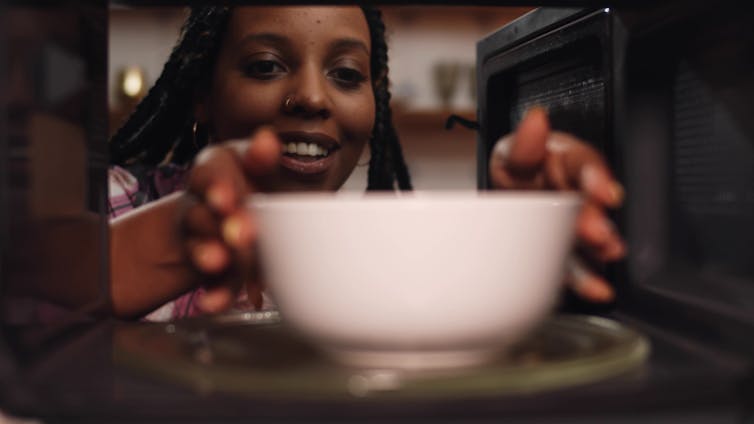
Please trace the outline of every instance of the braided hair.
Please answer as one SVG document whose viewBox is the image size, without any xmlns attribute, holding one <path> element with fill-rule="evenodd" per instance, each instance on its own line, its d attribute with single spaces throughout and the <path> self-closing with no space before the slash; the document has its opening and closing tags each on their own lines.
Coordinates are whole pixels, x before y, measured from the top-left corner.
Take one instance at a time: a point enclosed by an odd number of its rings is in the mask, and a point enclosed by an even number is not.
<svg viewBox="0 0 754 424">
<path fill-rule="evenodd" d="M 208 138 L 203 129 L 197 127 L 192 106 L 197 87 L 208 86 L 212 73 L 230 17 L 231 8 L 222 6 L 199 6 L 193 8 L 181 31 L 181 35 L 157 81 L 124 124 L 113 136 L 110 142 L 111 163 L 122 165 L 139 164 L 153 166 L 167 161 L 183 165 L 192 160 L 199 150 L 208 143 Z M 396 180 L 399 189 L 411 190 L 411 182 L 396 132 L 392 122 L 388 84 L 387 47 L 385 39 L 385 28 L 379 10 L 368 7 L 362 7 L 369 27 L 372 49 L 370 63 L 376 107 L 375 125 L 369 143 L 371 155 L 369 165 L 367 190 L 393 190 Z"/>
</svg>

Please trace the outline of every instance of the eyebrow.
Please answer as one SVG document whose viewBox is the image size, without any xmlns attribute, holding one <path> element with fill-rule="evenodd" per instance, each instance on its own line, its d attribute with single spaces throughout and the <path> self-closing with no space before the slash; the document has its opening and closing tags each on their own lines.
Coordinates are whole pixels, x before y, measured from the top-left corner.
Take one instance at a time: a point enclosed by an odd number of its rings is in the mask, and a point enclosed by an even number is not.
<svg viewBox="0 0 754 424">
<path fill-rule="evenodd" d="M 239 42 L 240 45 L 255 42 L 266 44 L 281 46 L 289 46 L 290 42 L 287 37 L 279 34 L 265 32 L 267 33 L 255 33 L 244 36 Z M 347 50 L 352 49 L 361 50 L 368 56 L 370 56 L 370 52 L 366 44 L 358 38 L 341 38 L 334 41 L 330 44 L 329 48 L 333 50 Z"/>
<path fill-rule="evenodd" d="M 244 36 L 238 43 L 242 45 L 252 42 L 257 42 L 266 44 L 281 45 L 286 45 L 290 43 L 287 38 L 281 35 L 273 33 L 257 33 Z"/>
<path fill-rule="evenodd" d="M 367 56 L 371 56 L 368 48 L 366 44 L 362 41 L 358 39 L 354 38 L 343 38 L 336 40 L 329 45 L 332 50 L 346 50 L 353 49 L 362 50 Z"/>
</svg>

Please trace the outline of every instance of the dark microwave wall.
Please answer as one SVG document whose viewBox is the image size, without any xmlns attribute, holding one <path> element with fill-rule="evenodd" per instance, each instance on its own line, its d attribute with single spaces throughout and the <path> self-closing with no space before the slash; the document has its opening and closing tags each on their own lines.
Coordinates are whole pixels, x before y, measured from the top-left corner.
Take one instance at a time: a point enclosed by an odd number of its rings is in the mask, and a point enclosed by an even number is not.
<svg viewBox="0 0 754 424">
<path fill-rule="evenodd" d="M 0 9 L 0 225 L 0 323 L 27 324 L 43 321 L 60 321 L 61 317 L 71 316 L 95 304 L 105 304 L 108 300 L 106 192 L 107 144 L 106 95 L 107 17 L 105 4 L 56 5 L 16 2 Z M 79 296 L 74 287 L 83 287 L 86 294 Z"/>
<path fill-rule="evenodd" d="M 615 217 L 630 246 L 628 259 L 609 271 L 610 278 L 617 283 L 624 303 L 639 302 L 632 294 L 649 292 L 689 307 L 685 312 L 704 310 L 754 323 L 754 170 L 754 25 L 754 14 L 751 10 L 675 3 L 665 5 L 591 10 L 541 8 L 488 36 L 478 44 L 479 116 L 479 188 L 489 188 L 485 167 L 497 138 L 513 130 L 526 106 L 538 103 L 549 107 L 553 128 L 568 131 L 590 142 L 603 152 L 616 174 L 627 188 L 627 204 Z"/>
<path fill-rule="evenodd" d="M 643 169 L 635 165 L 627 166 L 625 175 L 640 200 L 645 194 L 656 200 L 655 212 L 642 211 L 635 205 L 629 208 L 627 225 L 634 231 L 638 254 L 645 252 L 644 258 L 635 255 L 630 263 L 633 276 L 654 286 L 704 299 L 715 299 L 731 311 L 746 311 L 754 308 L 754 127 L 751 112 L 754 108 L 754 31 L 751 26 L 752 12 L 725 8 L 691 10 L 660 27 L 647 28 L 629 41 L 626 51 L 626 103 L 627 121 L 624 126 L 627 136 L 622 145 L 626 163 L 640 163 L 651 152 L 657 159 L 650 159 Z M 641 229 L 650 220 L 664 223 L 655 236 L 643 234 Z"/>
</svg>

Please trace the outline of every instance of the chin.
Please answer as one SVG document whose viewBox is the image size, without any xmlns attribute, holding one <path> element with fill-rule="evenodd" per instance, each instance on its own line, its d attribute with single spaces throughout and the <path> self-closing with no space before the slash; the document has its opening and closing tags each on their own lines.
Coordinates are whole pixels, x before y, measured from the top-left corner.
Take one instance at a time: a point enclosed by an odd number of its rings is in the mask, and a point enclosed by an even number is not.
<svg viewBox="0 0 754 424">
<path fill-rule="evenodd" d="M 273 192 L 320 191 L 336 191 L 343 183 L 337 184 L 329 173 L 325 173 L 313 175 L 303 175 L 294 173 L 284 169 L 279 178 L 267 191 Z"/>
</svg>

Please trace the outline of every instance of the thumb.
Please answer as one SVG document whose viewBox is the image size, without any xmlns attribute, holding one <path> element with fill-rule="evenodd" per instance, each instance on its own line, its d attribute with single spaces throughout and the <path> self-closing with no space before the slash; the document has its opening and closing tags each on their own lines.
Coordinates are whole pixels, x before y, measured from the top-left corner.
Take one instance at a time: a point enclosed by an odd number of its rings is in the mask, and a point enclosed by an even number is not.
<svg viewBox="0 0 754 424">
<path fill-rule="evenodd" d="M 544 164 L 547 153 L 546 143 L 549 136 L 550 129 L 546 110 L 541 107 L 535 107 L 527 111 L 515 132 L 513 135 L 513 140 L 505 160 L 504 165 L 510 173 L 522 176 L 530 176 L 538 172 Z"/>
<path fill-rule="evenodd" d="M 282 145 L 277 136 L 271 128 L 263 127 L 258 130 L 252 135 L 250 144 L 243 154 L 242 161 L 245 171 L 251 175 L 256 176 L 264 176 L 275 170 L 279 163 L 282 152 Z"/>
</svg>

